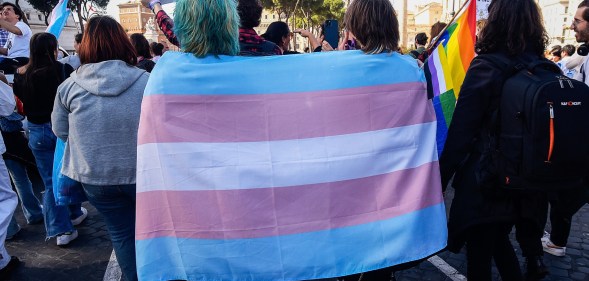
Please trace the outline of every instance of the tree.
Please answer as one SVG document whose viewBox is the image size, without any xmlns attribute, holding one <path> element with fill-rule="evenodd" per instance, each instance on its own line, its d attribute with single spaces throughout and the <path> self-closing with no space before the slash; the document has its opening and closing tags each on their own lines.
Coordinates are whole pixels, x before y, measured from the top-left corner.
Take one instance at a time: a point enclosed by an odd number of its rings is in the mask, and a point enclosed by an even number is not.
<svg viewBox="0 0 589 281">
<path fill-rule="evenodd" d="M 84 27 L 83 22 L 87 21 L 91 17 L 97 14 L 99 14 L 96 10 L 96 8 L 105 9 L 109 2 L 109 0 L 70 0 L 69 5 L 71 10 L 76 12 L 80 24 L 81 32 L 84 33 Z"/>
<path fill-rule="evenodd" d="M 43 13 L 44 17 L 44 21 L 47 26 L 48 24 L 48 18 L 52 10 L 58 2 L 58 0 L 27 0 L 31 5 L 33 8 Z"/>
<path fill-rule="evenodd" d="M 83 34 L 84 28 L 83 22 L 87 21 L 90 17 L 98 13 L 95 8 L 105 9 L 108 4 L 110 0 L 70 0 L 68 4 L 71 11 L 76 13 Z M 35 9 L 43 13 L 44 17 L 45 24 L 48 25 L 49 24 L 48 19 L 53 9 L 57 4 L 60 0 L 27 0 L 31 5 Z"/>
</svg>

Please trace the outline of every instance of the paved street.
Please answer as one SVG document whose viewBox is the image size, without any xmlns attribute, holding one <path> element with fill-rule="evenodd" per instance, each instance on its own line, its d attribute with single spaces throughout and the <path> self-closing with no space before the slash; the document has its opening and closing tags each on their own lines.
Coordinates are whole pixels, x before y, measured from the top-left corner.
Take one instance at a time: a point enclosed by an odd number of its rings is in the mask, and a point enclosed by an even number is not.
<svg viewBox="0 0 589 281">
<path fill-rule="evenodd" d="M 104 224 L 100 216 L 92 206 L 86 203 L 84 205 L 89 211 L 89 215 L 86 221 L 77 227 L 80 237 L 64 248 L 57 247 L 54 239 L 44 242 L 44 225 L 26 225 L 19 205 L 17 209 L 17 219 L 23 228 L 16 238 L 6 243 L 9 253 L 18 256 L 25 264 L 18 269 L 13 276 L 12 280 L 25 281 L 70 280 L 99 281 L 104 279 L 112 249 Z M 589 206 L 585 206 L 574 218 L 573 228 L 567 249 L 567 256 L 559 258 L 546 254 L 545 261 L 550 266 L 551 276 L 545 279 L 562 281 L 571 280 L 589 280 Z M 458 255 L 444 252 L 438 255 L 449 267 L 440 269 L 431 262 L 425 262 L 415 268 L 396 273 L 397 280 L 415 281 L 420 280 L 434 280 L 438 281 L 465 280 L 462 276 L 466 271 L 465 253 Z M 500 280 L 496 271 L 495 272 L 496 280 Z M 512 234 L 512 241 L 516 246 L 515 239 Z M 451 274 L 455 268 L 457 274 Z M 518 246 L 517 253 L 521 253 Z M 448 200 L 452 197 L 449 193 Z"/>
</svg>

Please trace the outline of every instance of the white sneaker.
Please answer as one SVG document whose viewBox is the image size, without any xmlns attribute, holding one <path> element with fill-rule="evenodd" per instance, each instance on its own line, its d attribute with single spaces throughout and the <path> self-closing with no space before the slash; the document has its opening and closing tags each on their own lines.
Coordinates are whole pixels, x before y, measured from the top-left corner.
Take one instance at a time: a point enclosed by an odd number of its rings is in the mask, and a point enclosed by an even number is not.
<svg viewBox="0 0 589 281">
<path fill-rule="evenodd" d="M 555 256 L 559 256 L 560 257 L 565 256 L 566 252 L 566 247 L 562 247 L 554 245 L 550 239 L 550 235 L 546 236 L 545 236 L 541 239 L 543 247 L 544 252 L 548 253 Z"/>
<path fill-rule="evenodd" d="M 79 225 L 81 223 L 87 218 L 88 212 L 86 208 L 82 207 L 81 208 L 82 214 L 78 217 L 74 219 L 71 220 L 71 223 L 75 226 Z"/>
<path fill-rule="evenodd" d="M 68 232 L 57 236 L 57 245 L 60 246 L 64 246 L 68 244 L 79 236 L 77 230 L 72 231 L 74 232 Z"/>
</svg>

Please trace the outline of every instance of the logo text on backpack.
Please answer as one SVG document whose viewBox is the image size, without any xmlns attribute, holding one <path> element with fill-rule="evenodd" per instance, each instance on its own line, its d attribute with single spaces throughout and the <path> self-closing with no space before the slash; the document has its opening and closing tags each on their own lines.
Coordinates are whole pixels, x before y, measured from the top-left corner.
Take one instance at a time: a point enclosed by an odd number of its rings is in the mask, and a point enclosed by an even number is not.
<svg viewBox="0 0 589 281">
<path fill-rule="evenodd" d="M 577 106 L 581 105 L 581 102 L 576 102 L 571 101 L 567 102 L 561 102 L 561 105 L 564 106 Z"/>
</svg>

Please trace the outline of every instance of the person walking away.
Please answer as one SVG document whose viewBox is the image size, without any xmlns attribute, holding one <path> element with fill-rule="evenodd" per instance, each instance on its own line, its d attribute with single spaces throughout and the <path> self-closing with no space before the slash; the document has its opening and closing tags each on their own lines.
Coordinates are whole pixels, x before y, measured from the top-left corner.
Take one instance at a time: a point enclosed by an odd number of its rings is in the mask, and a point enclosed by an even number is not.
<svg viewBox="0 0 589 281">
<path fill-rule="evenodd" d="M 533 0 L 512 1 L 508 0 L 493 0 L 488 9 L 489 13 L 488 22 L 475 45 L 478 56 L 471 62 L 461 89 L 449 130 L 445 147 L 440 159 L 440 165 L 443 187 L 447 186 L 452 176 L 455 193 L 450 211 L 448 226 L 449 231 L 448 250 L 458 253 L 464 244 L 467 250 L 467 279 L 485 281 L 492 279 L 491 266 L 493 259 L 503 280 L 522 280 L 523 277 L 512 245 L 508 236 L 514 224 L 533 225 L 518 231 L 518 238 L 525 237 L 528 243 L 522 246 L 523 254 L 526 259 L 526 275 L 528 280 L 535 280 L 540 275 L 546 275 L 548 271 L 542 271 L 540 235 L 536 237 L 536 230 L 545 207 L 544 195 L 540 192 L 518 193 L 508 189 L 494 177 L 492 181 L 486 182 L 482 181 L 483 171 L 490 171 L 494 174 L 499 172 L 492 163 L 488 161 L 489 147 L 493 147 L 497 120 L 495 113 L 503 96 L 503 83 L 506 70 L 492 58 L 498 57 L 511 62 L 520 61 L 526 63 L 542 59 L 544 50 L 548 40 L 539 9 Z"/>
<path fill-rule="evenodd" d="M 57 89 L 52 116 L 53 130 L 57 136 L 67 142 L 65 149 L 61 173 L 81 183 L 89 201 L 100 213 L 104 218 L 118 262 L 127 281 L 137 280 L 135 252 L 135 228 L 137 137 L 142 96 L 149 77 L 147 72 L 134 66 L 137 62 L 136 53 L 122 26 L 112 18 L 107 16 L 95 16 L 88 21 L 85 35 L 82 40 L 80 51 L 81 65 L 76 72 Z"/>
<path fill-rule="evenodd" d="M 30 45 L 31 55 L 28 64 L 18 69 L 14 78 L 14 93 L 23 103 L 28 123 L 29 146 L 35 158 L 36 164 L 45 186 L 45 192 L 43 198 L 43 212 L 47 238 L 57 237 L 57 246 L 66 246 L 77 237 L 78 233 L 74 228 L 74 224 L 80 224 L 87 216 L 87 210 L 79 204 L 67 206 L 56 206 L 53 190 L 52 175 L 54 154 L 56 142 L 56 137 L 51 130 L 51 114 L 53 107 L 53 103 L 58 85 L 62 83 L 73 71 L 72 67 L 57 61 L 57 50 L 58 42 L 54 35 L 47 33 L 37 33 L 31 39 Z"/>
<path fill-rule="evenodd" d="M 550 199 L 550 211 L 551 231 L 542 238 L 542 243 L 544 252 L 557 256 L 562 256 L 566 255 L 566 247 L 571 228 L 572 218 L 585 204 L 589 202 L 589 187 L 582 187 L 553 194 Z M 589 0 L 584 0 L 579 4 L 573 19 L 571 26 L 575 33 L 576 41 L 585 45 L 589 40 Z M 579 72 L 575 74 L 574 78 L 589 85 L 589 79 L 586 72 L 589 71 L 589 65 L 588 61 L 589 57 L 585 56 L 582 61 Z M 568 63 L 566 67 L 572 67 Z"/>
</svg>

